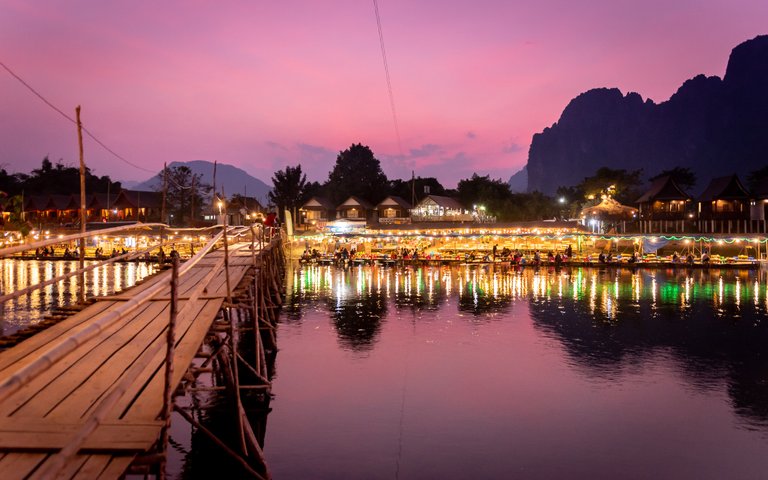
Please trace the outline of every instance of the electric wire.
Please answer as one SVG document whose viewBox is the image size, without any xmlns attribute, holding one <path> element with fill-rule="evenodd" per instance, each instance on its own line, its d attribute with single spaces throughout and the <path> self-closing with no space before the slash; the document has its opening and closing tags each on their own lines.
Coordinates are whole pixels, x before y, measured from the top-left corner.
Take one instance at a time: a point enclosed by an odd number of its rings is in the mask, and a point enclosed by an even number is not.
<svg viewBox="0 0 768 480">
<path fill-rule="evenodd" d="M 14 78 L 49 107 L 58 113 L 73 124 L 77 125 L 77 121 L 73 118 L 57 107 L 47 99 L 3 62 L 0 60 L 0 65 Z M 90 138 L 112 155 L 125 163 L 138 169 L 149 173 L 156 174 L 157 172 L 140 166 L 128 160 L 114 151 L 93 134 L 81 123 L 81 129 Z M 193 186 L 183 186 L 179 184 L 171 178 L 167 179 L 179 189 L 189 189 Z"/>
<path fill-rule="evenodd" d="M 382 26 L 377 0 L 373 0 L 377 24 L 383 62 L 391 110 L 399 152 L 401 156 L 403 156 L 403 152 L 401 139 L 398 120 L 396 111 L 393 91 L 388 64 Z"/>
</svg>

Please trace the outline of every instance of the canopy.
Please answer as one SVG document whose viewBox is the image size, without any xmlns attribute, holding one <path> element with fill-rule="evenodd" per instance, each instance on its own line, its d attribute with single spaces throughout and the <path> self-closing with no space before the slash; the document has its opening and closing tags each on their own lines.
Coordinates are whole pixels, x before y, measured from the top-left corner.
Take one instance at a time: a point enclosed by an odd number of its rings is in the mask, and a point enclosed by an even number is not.
<svg viewBox="0 0 768 480">
<path fill-rule="evenodd" d="M 610 218 L 613 219 L 630 219 L 636 216 L 637 212 L 635 208 L 623 205 L 610 197 L 604 197 L 602 201 L 599 204 L 582 209 L 581 214 L 582 217 L 596 217 L 602 219 Z"/>
</svg>

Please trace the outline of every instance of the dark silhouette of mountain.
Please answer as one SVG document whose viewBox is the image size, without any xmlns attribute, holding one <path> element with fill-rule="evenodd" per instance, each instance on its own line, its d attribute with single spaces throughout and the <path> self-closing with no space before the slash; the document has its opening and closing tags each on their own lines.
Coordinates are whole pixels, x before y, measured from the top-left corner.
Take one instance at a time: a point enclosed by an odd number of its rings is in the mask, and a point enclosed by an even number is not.
<svg viewBox="0 0 768 480">
<path fill-rule="evenodd" d="M 768 165 L 768 35 L 761 35 L 732 49 L 724 78 L 699 75 L 686 81 L 669 100 L 658 104 L 633 92 L 624 95 L 618 89 L 598 88 L 580 94 L 567 105 L 557 123 L 533 136 L 528 159 L 528 190 L 553 194 L 560 185 L 575 185 L 601 167 L 634 170 L 642 168 L 646 178 L 676 166 L 689 168 L 696 173 L 701 188 L 713 177 L 738 172 L 743 178 L 747 173 Z"/>
<path fill-rule="evenodd" d="M 513 193 L 522 193 L 527 191 L 528 179 L 527 169 L 527 165 L 521 169 L 511 176 L 508 182 L 510 189 Z"/>
<path fill-rule="evenodd" d="M 267 205 L 268 201 L 267 196 L 271 188 L 261 180 L 250 175 L 242 169 L 226 164 L 218 163 L 216 167 L 216 192 L 221 192 L 222 188 L 227 197 L 238 194 L 256 198 L 263 205 Z M 189 167 L 193 173 L 202 175 L 202 182 L 213 186 L 213 175 L 214 163 L 209 161 L 197 160 L 186 162 L 173 162 L 168 165 L 169 168 L 184 166 Z M 137 185 L 135 189 L 144 190 L 155 190 L 159 188 L 162 182 L 159 178 L 155 176 Z"/>
</svg>

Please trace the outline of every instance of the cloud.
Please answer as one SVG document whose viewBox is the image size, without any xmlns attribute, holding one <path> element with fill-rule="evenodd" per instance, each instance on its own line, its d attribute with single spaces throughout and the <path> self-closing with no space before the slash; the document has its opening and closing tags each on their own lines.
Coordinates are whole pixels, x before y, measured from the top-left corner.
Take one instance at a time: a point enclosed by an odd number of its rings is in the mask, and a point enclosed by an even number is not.
<svg viewBox="0 0 768 480">
<path fill-rule="evenodd" d="M 466 134 L 466 136 L 468 139 L 472 139 L 472 140 L 476 138 L 477 137 L 476 133 L 472 131 L 468 131 Z"/>
<path fill-rule="evenodd" d="M 271 148 L 281 150 L 287 150 L 287 147 L 277 142 L 273 141 L 266 141 L 265 144 L 266 145 Z"/>
<path fill-rule="evenodd" d="M 304 154 L 311 157 L 321 157 L 329 159 L 335 160 L 337 153 L 325 147 L 299 142 L 296 142 L 296 148 L 298 149 L 300 154 Z"/>
<path fill-rule="evenodd" d="M 516 153 L 523 151 L 524 147 L 524 146 L 520 144 L 513 141 L 508 144 L 504 145 L 502 148 L 502 152 L 507 154 L 511 154 Z"/>
<path fill-rule="evenodd" d="M 432 144 L 424 144 L 419 147 L 410 149 L 409 153 L 406 157 L 414 158 L 418 158 L 427 157 L 436 154 L 440 153 L 444 150 L 440 145 Z"/>
</svg>

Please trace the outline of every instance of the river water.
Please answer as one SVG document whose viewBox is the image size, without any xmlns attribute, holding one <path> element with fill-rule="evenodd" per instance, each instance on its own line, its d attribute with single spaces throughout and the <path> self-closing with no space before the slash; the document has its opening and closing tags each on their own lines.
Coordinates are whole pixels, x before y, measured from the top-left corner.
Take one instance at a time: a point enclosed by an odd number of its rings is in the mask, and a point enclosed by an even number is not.
<svg viewBox="0 0 768 480">
<path fill-rule="evenodd" d="M 74 276 L 0 304 L 0 335 L 10 335 L 30 325 L 38 323 L 51 308 L 76 304 L 78 295 L 78 275 Z M 32 260 L 0 259 L 0 295 L 11 293 L 73 271 L 79 269 L 79 262 L 75 260 Z M 113 263 L 102 266 L 85 273 L 86 293 L 88 297 L 106 295 L 131 287 L 138 281 L 156 272 L 157 264 L 146 262 L 132 263 Z M 97 262 L 85 261 L 86 267 Z"/>
<path fill-rule="evenodd" d="M 274 479 L 457 479 L 650 478 L 759 479 L 768 477 L 768 281 L 766 271 L 701 270 L 533 269 L 514 270 L 485 267 L 296 267 L 288 271 L 286 302 L 281 314 L 270 414 L 257 404 L 248 407 L 264 411 L 254 428 L 263 439 L 267 462 Z M 237 478 L 242 474 L 218 449 L 178 418 L 173 418 L 170 478 Z M 66 281 L 5 304 L 1 321 L 5 335 L 40 319 L 46 309 L 76 299 L 76 282 Z M 76 262 L 3 260 L 0 290 L 4 293 L 76 268 Z M 102 294 L 128 287 L 151 272 L 152 264 L 116 264 L 88 274 L 91 293 Z M 202 419 L 211 429 L 232 430 L 231 405 L 226 398 L 213 395 Z"/>
<path fill-rule="evenodd" d="M 768 477 L 768 285 L 765 271 L 568 269 L 515 270 L 480 267 L 348 268 L 311 266 L 295 268 L 288 277 L 288 301 L 282 312 L 273 393 L 265 441 L 265 455 L 274 478 L 459 479 L 643 478 L 755 479 Z"/>
</svg>

